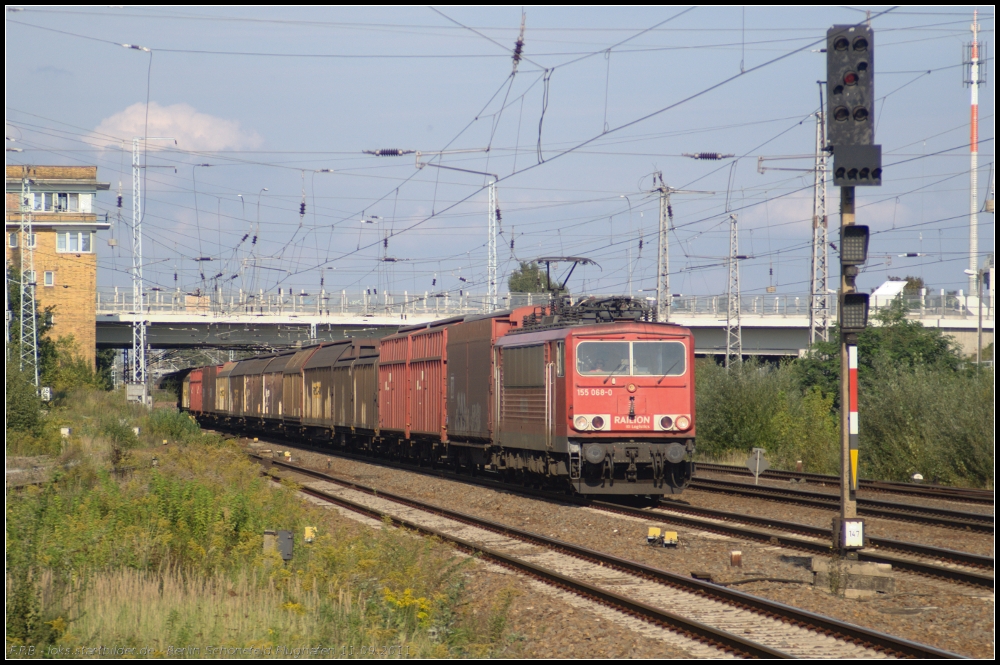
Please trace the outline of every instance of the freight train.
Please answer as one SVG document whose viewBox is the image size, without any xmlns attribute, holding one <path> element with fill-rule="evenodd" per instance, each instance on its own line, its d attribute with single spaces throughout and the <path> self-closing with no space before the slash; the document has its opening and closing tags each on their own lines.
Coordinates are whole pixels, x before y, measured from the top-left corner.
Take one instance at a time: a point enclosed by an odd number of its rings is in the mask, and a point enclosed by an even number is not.
<svg viewBox="0 0 1000 665">
<path fill-rule="evenodd" d="M 680 493 L 692 476 L 695 438 L 694 340 L 690 329 L 653 321 L 644 302 L 628 298 L 586 299 L 576 303 L 554 297 L 550 305 L 441 320 L 403 328 L 380 340 L 349 338 L 192 370 L 183 380 L 180 405 L 203 425 L 248 434 L 276 434 L 375 456 L 496 474 L 510 482 L 562 488 L 583 495 L 659 495 Z"/>
</svg>

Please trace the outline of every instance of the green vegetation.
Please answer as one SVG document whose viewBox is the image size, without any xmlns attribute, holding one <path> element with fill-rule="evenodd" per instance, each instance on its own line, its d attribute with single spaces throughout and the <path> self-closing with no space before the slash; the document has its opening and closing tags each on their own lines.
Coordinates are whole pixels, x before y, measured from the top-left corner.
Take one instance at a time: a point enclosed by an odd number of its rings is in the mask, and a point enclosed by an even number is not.
<svg viewBox="0 0 1000 665">
<path fill-rule="evenodd" d="M 877 313 L 875 324 L 859 335 L 859 414 L 861 437 L 860 476 L 905 481 L 916 472 L 936 482 L 965 486 L 993 487 L 993 367 L 977 368 L 962 357 L 950 338 L 906 318 L 904 301 L 898 298 L 892 306 Z M 742 463 L 752 447 L 763 447 L 775 468 L 793 468 L 800 459 L 808 472 L 839 473 L 840 443 L 840 367 L 839 342 L 817 343 L 808 356 L 774 366 L 750 360 L 726 370 L 711 361 L 699 361 L 696 370 L 698 447 L 700 455 Z M 836 329 L 830 339 L 839 340 Z"/>
<path fill-rule="evenodd" d="M 506 645 L 504 629 L 509 595 L 474 597 L 467 588 L 470 560 L 437 543 L 390 527 L 374 530 L 302 501 L 292 485 L 276 485 L 234 444 L 200 430 L 187 415 L 166 408 L 151 412 L 125 402 L 123 394 L 79 389 L 49 417 L 74 428 L 49 482 L 28 486 L 7 496 L 7 644 L 55 647 L 100 643 L 152 649 L 153 655 L 167 655 L 170 647 L 215 645 L 236 648 L 275 649 L 281 647 L 354 645 L 356 656 L 364 645 L 407 645 L 411 656 L 488 656 Z M 289 563 L 262 549 L 265 529 L 289 529 L 295 534 L 295 554 Z M 306 525 L 319 528 L 315 542 L 305 545 L 301 536 Z"/>
<path fill-rule="evenodd" d="M 554 287 L 550 282 L 545 270 L 534 261 L 530 262 L 521 261 L 519 268 L 513 271 L 508 280 L 508 287 L 511 292 L 520 293 L 548 293 L 559 286 L 556 282 Z M 567 293 L 567 289 L 562 289 L 560 293 Z"/>
</svg>

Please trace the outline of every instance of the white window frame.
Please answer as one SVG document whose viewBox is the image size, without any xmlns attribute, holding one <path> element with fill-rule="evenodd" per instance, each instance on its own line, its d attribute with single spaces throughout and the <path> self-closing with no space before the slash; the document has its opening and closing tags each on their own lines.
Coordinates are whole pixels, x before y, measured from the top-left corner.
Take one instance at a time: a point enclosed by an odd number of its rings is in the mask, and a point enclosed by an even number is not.
<svg viewBox="0 0 1000 665">
<path fill-rule="evenodd" d="M 10 232 L 8 235 L 8 248 L 18 248 L 18 232 Z"/>
<path fill-rule="evenodd" d="M 42 213 L 92 213 L 93 193 L 69 192 L 35 192 L 30 195 L 29 208 L 35 212 Z M 60 204 L 61 199 L 65 204 Z"/>
<path fill-rule="evenodd" d="M 27 248 L 32 249 L 37 247 L 37 233 L 31 233 L 27 235 L 27 240 L 26 244 Z"/>
<path fill-rule="evenodd" d="M 75 230 L 71 231 L 57 231 L 56 253 L 62 253 L 81 254 L 86 253 L 90 254 L 95 252 L 94 245 L 94 235 L 93 231 L 85 230 Z M 86 245 L 88 249 L 82 249 Z"/>
<path fill-rule="evenodd" d="M 46 287 L 54 287 L 55 284 L 54 271 L 44 271 L 44 280 L 43 285 Z"/>
</svg>

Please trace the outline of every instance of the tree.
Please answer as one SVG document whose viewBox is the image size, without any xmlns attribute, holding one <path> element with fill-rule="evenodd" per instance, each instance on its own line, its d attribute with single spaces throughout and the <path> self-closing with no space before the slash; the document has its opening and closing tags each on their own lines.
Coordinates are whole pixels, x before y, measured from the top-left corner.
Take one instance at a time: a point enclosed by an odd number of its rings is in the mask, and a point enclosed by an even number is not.
<svg viewBox="0 0 1000 665">
<path fill-rule="evenodd" d="M 902 296 L 897 296 L 889 306 L 880 310 L 874 317 L 878 325 L 870 325 L 858 335 L 859 383 L 867 386 L 877 364 L 884 363 L 911 371 L 919 368 L 958 371 L 962 358 L 953 340 L 936 328 L 927 328 L 919 322 L 906 319 L 907 308 Z M 816 387 L 825 394 L 835 396 L 835 403 L 839 405 L 840 358 L 839 329 L 835 326 L 829 335 L 832 341 L 815 343 L 809 354 L 794 364 L 803 388 Z"/>
<path fill-rule="evenodd" d="M 889 281 L 905 281 L 906 283 L 902 292 L 906 295 L 919 295 L 926 286 L 924 280 L 920 277 L 907 276 L 902 278 L 899 277 L 889 276 Z"/>
<path fill-rule="evenodd" d="M 547 293 L 553 290 L 544 269 L 535 262 L 520 261 L 520 267 L 511 274 L 508 281 L 508 287 L 511 292 L 518 293 Z M 567 289 L 560 289 L 559 293 L 567 293 Z"/>
</svg>

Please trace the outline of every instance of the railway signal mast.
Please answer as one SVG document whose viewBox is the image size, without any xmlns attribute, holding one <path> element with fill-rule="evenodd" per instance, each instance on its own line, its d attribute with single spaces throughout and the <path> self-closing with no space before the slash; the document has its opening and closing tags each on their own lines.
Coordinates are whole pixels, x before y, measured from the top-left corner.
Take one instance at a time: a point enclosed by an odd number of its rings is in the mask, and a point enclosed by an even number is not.
<svg viewBox="0 0 1000 665">
<path fill-rule="evenodd" d="M 833 525 L 833 548 L 851 558 L 857 558 L 856 550 L 864 546 L 864 522 L 857 518 L 856 493 L 858 484 L 859 426 L 858 420 L 857 349 L 858 334 L 866 328 L 868 313 L 868 294 L 857 293 L 856 278 L 867 259 L 869 227 L 855 224 L 855 186 L 881 186 L 881 146 L 874 144 L 874 33 L 869 25 L 834 25 L 827 32 L 827 138 L 834 157 L 833 172 L 835 185 L 841 188 L 841 272 L 838 309 L 841 340 L 841 510 Z"/>
<path fill-rule="evenodd" d="M 969 258 L 969 291 L 974 293 L 977 286 L 975 274 L 979 271 L 978 250 L 978 136 L 979 122 L 978 109 L 979 87 L 986 83 L 985 68 L 985 45 L 978 41 L 979 26 L 978 21 L 978 11 L 975 11 L 972 26 L 972 42 L 966 46 L 967 51 L 965 84 L 971 88 L 970 109 L 970 233 Z"/>
</svg>

